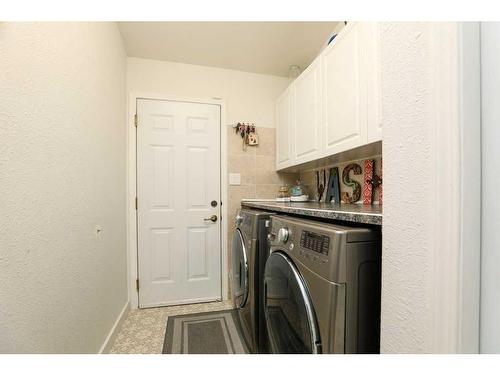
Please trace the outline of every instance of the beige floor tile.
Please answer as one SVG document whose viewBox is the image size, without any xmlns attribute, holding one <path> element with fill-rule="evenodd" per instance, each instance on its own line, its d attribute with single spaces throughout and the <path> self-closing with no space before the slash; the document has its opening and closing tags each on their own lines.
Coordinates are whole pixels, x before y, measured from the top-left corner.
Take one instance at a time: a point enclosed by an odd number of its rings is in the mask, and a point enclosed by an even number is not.
<svg viewBox="0 0 500 375">
<path fill-rule="evenodd" d="M 224 310 L 233 308 L 232 301 L 219 302 L 174 306 L 159 308 L 137 309 L 131 310 L 121 326 L 117 334 L 114 342 L 110 350 L 110 354 L 161 354 L 164 340 L 167 322 L 167 318 L 170 316 L 203 312 Z"/>
</svg>

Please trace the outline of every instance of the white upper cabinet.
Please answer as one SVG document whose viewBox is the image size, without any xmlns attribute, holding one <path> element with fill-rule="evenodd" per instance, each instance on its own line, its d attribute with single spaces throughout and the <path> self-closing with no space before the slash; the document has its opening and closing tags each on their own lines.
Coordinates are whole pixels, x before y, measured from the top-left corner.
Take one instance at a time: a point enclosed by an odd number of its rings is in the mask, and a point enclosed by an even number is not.
<svg viewBox="0 0 500 375">
<path fill-rule="evenodd" d="M 365 143 L 367 131 L 367 110 L 366 106 L 367 98 L 366 76 L 364 71 L 363 30 L 360 23 L 350 23 L 337 37 L 332 44 L 328 46 L 320 58 L 323 72 L 323 122 L 325 130 L 324 145 L 326 154 L 333 154 L 357 147 Z"/>
<path fill-rule="evenodd" d="M 293 92 L 293 87 L 289 87 L 277 100 L 276 109 L 276 125 L 277 129 L 276 134 L 276 164 L 278 170 L 289 166 L 292 164 L 293 129 L 292 106 L 293 100 L 292 96 Z"/>
<path fill-rule="evenodd" d="M 294 162 L 304 162 L 312 160 L 318 157 L 322 151 L 321 144 L 321 137 L 322 133 L 321 124 L 321 85 L 320 66 L 319 61 L 315 61 L 294 81 L 293 102 L 294 113 L 293 120 L 293 126 L 295 131 L 294 138 Z"/>
<path fill-rule="evenodd" d="M 277 102 L 277 170 L 318 159 L 381 140 L 382 136 L 381 110 L 379 32 L 378 24 L 361 22 L 348 24 L 331 43 L 289 87 Z"/>
<path fill-rule="evenodd" d="M 370 143 L 382 140 L 382 132 L 381 97 L 382 99 L 381 89 L 380 42 L 380 32 L 378 23 L 373 22 L 362 24 L 366 30 L 366 36 L 365 49 L 366 53 L 365 66 L 367 86 L 367 111 L 368 115 L 367 122 L 367 143 Z"/>
</svg>

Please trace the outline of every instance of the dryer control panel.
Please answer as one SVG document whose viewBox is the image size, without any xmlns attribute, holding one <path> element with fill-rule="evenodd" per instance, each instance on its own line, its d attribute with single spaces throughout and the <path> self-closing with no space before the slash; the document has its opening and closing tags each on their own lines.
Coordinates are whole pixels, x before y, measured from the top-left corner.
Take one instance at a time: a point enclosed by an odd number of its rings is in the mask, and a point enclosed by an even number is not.
<svg viewBox="0 0 500 375">
<path fill-rule="evenodd" d="M 300 262 L 314 272 L 328 280 L 338 283 L 346 282 L 347 276 L 348 262 L 357 259 L 356 257 L 348 257 L 347 253 L 355 251 L 350 249 L 356 249 L 364 246 L 373 247 L 379 246 L 379 235 L 372 229 L 356 227 L 350 227 L 282 215 L 272 215 L 271 220 L 271 229 L 269 237 L 270 252 L 277 251 L 283 251 L 296 260 Z M 373 245 L 363 245 L 369 242 Z M 352 238 L 352 243 L 347 240 Z"/>
<path fill-rule="evenodd" d="M 314 267 L 316 272 L 326 276 L 329 274 L 330 270 L 329 262 L 332 248 L 334 244 L 332 234 L 325 230 L 316 226 L 306 226 L 283 217 L 273 217 L 271 221 L 272 225 L 271 231 L 269 236 L 271 251 L 281 249 L 298 257 L 304 264 Z"/>
<path fill-rule="evenodd" d="M 311 250 L 318 253 L 328 256 L 330 248 L 330 237 L 326 235 L 319 234 L 314 232 L 303 230 L 301 233 L 300 242 L 300 246 L 305 249 Z"/>
</svg>

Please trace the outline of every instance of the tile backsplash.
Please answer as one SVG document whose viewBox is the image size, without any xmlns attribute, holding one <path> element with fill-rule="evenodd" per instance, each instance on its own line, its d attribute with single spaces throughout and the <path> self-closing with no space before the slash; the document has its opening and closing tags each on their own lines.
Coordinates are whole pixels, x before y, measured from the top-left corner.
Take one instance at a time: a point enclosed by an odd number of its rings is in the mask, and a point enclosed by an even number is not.
<svg viewBox="0 0 500 375">
<path fill-rule="evenodd" d="M 339 163 L 316 169 L 305 170 L 300 172 L 300 177 L 310 199 L 317 201 L 318 196 L 317 192 L 316 175 L 316 171 L 320 171 L 320 181 L 322 181 L 322 171 L 325 169 L 327 181 L 328 179 L 330 167 L 338 167 L 339 175 L 340 189 L 341 197 L 343 192 L 348 192 L 352 197 L 352 188 L 344 184 L 342 180 L 342 173 L 345 167 L 352 163 L 358 164 L 362 168 L 362 173 L 356 176 L 352 171 L 350 174 L 350 179 L 358 182 L 361 186 L 361 199 L 357 203 L 363 203 L 363 191 L 365 171 L 365 160 L 374 160 L 374 170 L 373 174 L 382 178 L 381 173 L 382 158 L 381 155 L 378 155 L 367 158 Z M 373 203 L 379 203 L 380 188 L 375 188 L 373 194 Z M 325 201 L 326 192 L 323 194 L 322 201 Z"/>
<path fill-rule="evenodd" d="M 229 213 L 230 217 L 234 217 L 242 199 L 253 199 L 257 198 L 264 199 L 271 199 L 275 198 L 281 185 L 286 184 L 290 185 L 295 183 L 298 177 L 298 173 L 278 173 L 275 171 L 276 165 L 275 132 L 275 128 L 258 128 L 259 142 L 258 146 L 248 146 L 243 150 L 242 143 L 242 139 L 231 126 L 227 126 L 228 152 L 228 173 L 239 173 L 241 176 L 241 185 L 229 185 Z"/>
</svg>

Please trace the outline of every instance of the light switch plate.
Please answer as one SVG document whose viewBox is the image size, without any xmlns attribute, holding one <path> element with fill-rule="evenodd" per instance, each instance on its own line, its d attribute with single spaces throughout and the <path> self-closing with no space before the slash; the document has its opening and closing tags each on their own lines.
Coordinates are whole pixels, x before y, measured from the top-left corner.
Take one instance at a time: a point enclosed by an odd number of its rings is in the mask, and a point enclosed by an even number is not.
<svg viewBox="0 0 500 375">
<path fill-rule="evenodd" d="M 241 185 L 241 174 L 239 173 L 230 173 L 229 176 L 229 185 Z"/>
</svg>

